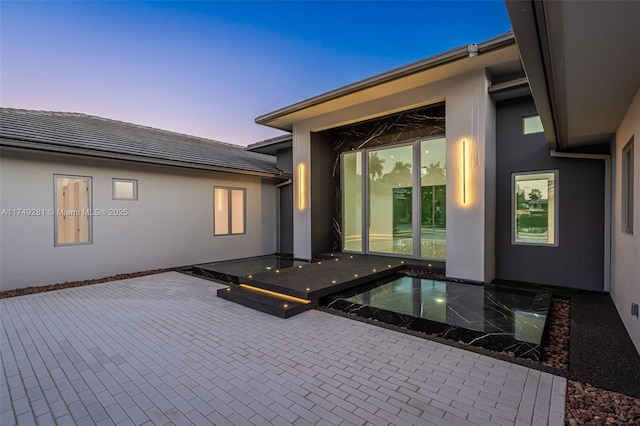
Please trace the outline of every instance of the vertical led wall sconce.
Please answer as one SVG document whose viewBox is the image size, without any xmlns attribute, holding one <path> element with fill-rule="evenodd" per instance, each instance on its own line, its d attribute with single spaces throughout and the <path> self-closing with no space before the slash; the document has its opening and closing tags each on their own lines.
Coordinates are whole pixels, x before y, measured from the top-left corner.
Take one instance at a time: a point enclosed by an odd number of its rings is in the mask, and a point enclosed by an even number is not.
<svg viewBox="0 0 640 426">
<path fill-rule="evenodd" d="M 298 166 L 298 206 L 299 210 L 304 210 L 306 206 L 306 168 L 304 163 L 300 163 Z"/>
<path fill-rule="evenodd" d="M 465 205 L 467 204 L 467 173 L 468 175 L 467 168 L 467 155 L 466 153 L 467 149 L 467 145 L 466 140 L 463 139 L 462 144 L 462 204 Z"/>
</svg>

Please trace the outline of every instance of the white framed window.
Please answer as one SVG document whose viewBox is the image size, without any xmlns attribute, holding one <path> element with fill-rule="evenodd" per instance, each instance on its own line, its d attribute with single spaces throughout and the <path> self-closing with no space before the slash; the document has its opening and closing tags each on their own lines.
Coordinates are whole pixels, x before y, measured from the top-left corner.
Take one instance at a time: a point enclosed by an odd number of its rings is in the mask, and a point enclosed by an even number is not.
<svg viewBox="0 0 640 426">
<path fill-rule="evenodd" d="M 549 246 L 558 246 L 558 170 L 543 171 L 516 173 L 512 173 L 512 244 L 538 245 Z"/>
<path fill-rule="evenodd" d="M 544 132 L 541 120 L 539 115 L 531 116 L 523 117 L 523 134 L 526 135 L 530 134 Z"/>
<path fill-rule="evenodd" d="M 246 189 L 238 188 L 214 187 L 214 236 L 245 234 L 246 224 Z"/>
<path fill-rule="evenodd" d="M 633 234 L 633 229 L 634 225 L 633 221 L 634 213 L 634 137 L 632 137 L 622 150 L 622 230 L 624 233 Z"/>
<path fill-rule="evenodd" d="M 134 179 L 128 179 L 112 178 L 112 200 L 138 200 L 138 181 Z"/>
<path fill-rule="evenodd" d="M 83 176 L 54 175 L 54 204 L 55 208 L 54 221 L 54 246 L 92 244 L 92 178 Z"/>
</svg>

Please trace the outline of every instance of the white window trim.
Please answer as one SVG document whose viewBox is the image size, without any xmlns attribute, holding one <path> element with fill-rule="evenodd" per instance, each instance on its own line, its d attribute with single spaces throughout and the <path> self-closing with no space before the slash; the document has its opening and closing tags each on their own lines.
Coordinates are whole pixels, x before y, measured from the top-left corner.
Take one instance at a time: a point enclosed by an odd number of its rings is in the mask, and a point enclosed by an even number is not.
<svg viewBox="0 0 640 426">
<path fill-rule="evenodd" d="M 634 227 L 634 210 L 635 206 L 634 191 L 634 175 L 637 171 L 635 169 L 635 154 L 634 137 L 632 136 L 622 149 L 622 177 L 621 208 L 622 217 L 621 219 L 622 233 L 633 235 Z"/>
<path fill-rule="evenodd" d="M 533 246 L 546 247 L 559 247 L 559 200 L 559 170 L 555 169 L 556 170 L 539 170 L 520 172 L 511 172 L 511 193 L 510 197 L 511 211 L 511 244 L 514 245 Z M 554 243 L 541 243 L 516 241 L 516 203 L 514 199 L 515 197 L 517 200 L 516 191 L 516 177 L 526 175 L 544 174 L 547 173 L 554 173 Z"/>
<path fill-rule="evenodd" d="M 125 201 L 138 201 L 138 180 L 134 179 L 112 178 L 112 200 Z M 116 197 L 116 191 L 115 187 L 117 182 L 128 182 L 133 183 L 133 198 L 121 197 Z"/>
<path fill-rule="evenodd" d="M 246 188 L 231 187 L 219 186 L 213 186 L 213 232 L 214 236 L 230 236 L 245 235 L 247 232 L 247 195 L 246 197 L 247 192 Z M 228 211 L 228 228 L 229 232 L 225 233 L 215 233 L 215 207 L 216 209 L 215 202 L 216 204 L 215 191 L 216 189 L 223 189 L 228 190 L 228 201 L 227 205 Z M 232 226 L 232 194 L 231 196 L 233 190 L 238 190 L 243 192 L 243 233 L 232 233 Z"/>
<path fill-rule="evenodd" d="M 53 176 L 53 198 L 54 212 L 53 216 L 54 226 L 54 247 L 67 247 L 72 246 L 93 245 L 93 215 L 88 214 L 88 228 L 87 232 L 88 236 L 88 242 L 58 243 L 58 212 L 60 208 L 58 205 L 58 186 L 57 184 L 58 178 L 83 179 L 88 179 L 88 197 L 87 195 L 89 213 L 93 211 L 93 206 L 92 197 L 93 193 L 92 184 L 92 176 L 87 176 L 55 174 Z"/>
</svg>

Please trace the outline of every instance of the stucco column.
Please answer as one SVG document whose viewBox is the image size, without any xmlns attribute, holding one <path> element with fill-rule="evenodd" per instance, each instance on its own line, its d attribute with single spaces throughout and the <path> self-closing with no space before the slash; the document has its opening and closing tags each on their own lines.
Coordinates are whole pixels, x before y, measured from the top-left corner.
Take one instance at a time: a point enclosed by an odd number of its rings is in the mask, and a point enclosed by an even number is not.
<svg viewBox="0 0 640 426">
<path fill-rule="evenodd" d="M 293 165 L 294 169 L 293 186 L 294 198 L 293 215 L 293 238 L 294 256 L 298 258 L 307 259 L 312 259 L 311 229 L 312 225 L 311 218 L 311 189 L 310 174 L 311 170 L 310 145 L 310 132 L 308 128 L 294 124 L 293 129 Z"/>
<path fill-rule="evenodd" d="M 447 249 L 446 270 L 447 276 L 478 281 L 489 282 L 494 278 L 495 254 L 495 109 L 487 91 L 489 82 L 483 71 L 472 78 L 460 79 L 458 84 L 447 93 L 446 104 L 447 174 Z"/>
</svg>

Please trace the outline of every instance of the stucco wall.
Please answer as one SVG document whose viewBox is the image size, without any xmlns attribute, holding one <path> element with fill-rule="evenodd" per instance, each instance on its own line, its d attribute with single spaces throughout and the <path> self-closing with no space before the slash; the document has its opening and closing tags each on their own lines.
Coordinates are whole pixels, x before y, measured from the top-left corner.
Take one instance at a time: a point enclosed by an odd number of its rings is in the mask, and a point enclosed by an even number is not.
<svg viewBox="0 0 640 426">
<path fill-rule="evenodd" d="M 496 192 L 497 196 L 496 219 L 496 278 L 602 291 L 604 283 L 604 160 L 581 159 L 552 157 L 543 133 L 523 135 L 521 118 L 537 114 L 533 101 L 529 96 L 497 103 L 497 167 Z M 512 173 L 517 172 L 552 170 L 559 170 L 557 186 L 559 191 L 557 207 L 559 211 L 558 236 L 558 246 L 515 245 L 511 243 L 512 220 Z"/>
<path fill-rule="evenodd" d="M 617 130 L 614 153 L 615 163 L 613 228 L 612 232 L 613 240 L 613 276 L 611 294 L 613 300 L 629 334 L 636 347 L 640 353 L 640 317 L 630 315 L 632 302 L 640 304 L 640 91 L 638 91 L 621 124 Z M 621 151 L 633 135 L 634 139 L 634 155 L 634 234 L 622 233 L 622 198 L 621 194 L 622 184 L 622 170 Z"/>
<path fill-rule="evenodd" d="M 93 243 L 89 245 L 54 247 L 54 217 L 48 215 L 35 217 L 7 216 L 0 217 L 0 286 L 1 290 L 102 277 L 117 274 L 274 253 L 276 249 L 276 190 L 273 184 L 253 176 L 189 170 L 69 156 L 2 150 L 0 161 L 1 209 L 36 208 L 49 209 L 54 207 L 53 174 L 92 176 L 93 209 L 128 208 L 129 216 L 93 218 Z M 246 235 L 213 237 L 213 186 L 246 188 Z M 112 201 L 112 178 L 138 179 L 138 201 Z"/>
</svg>

